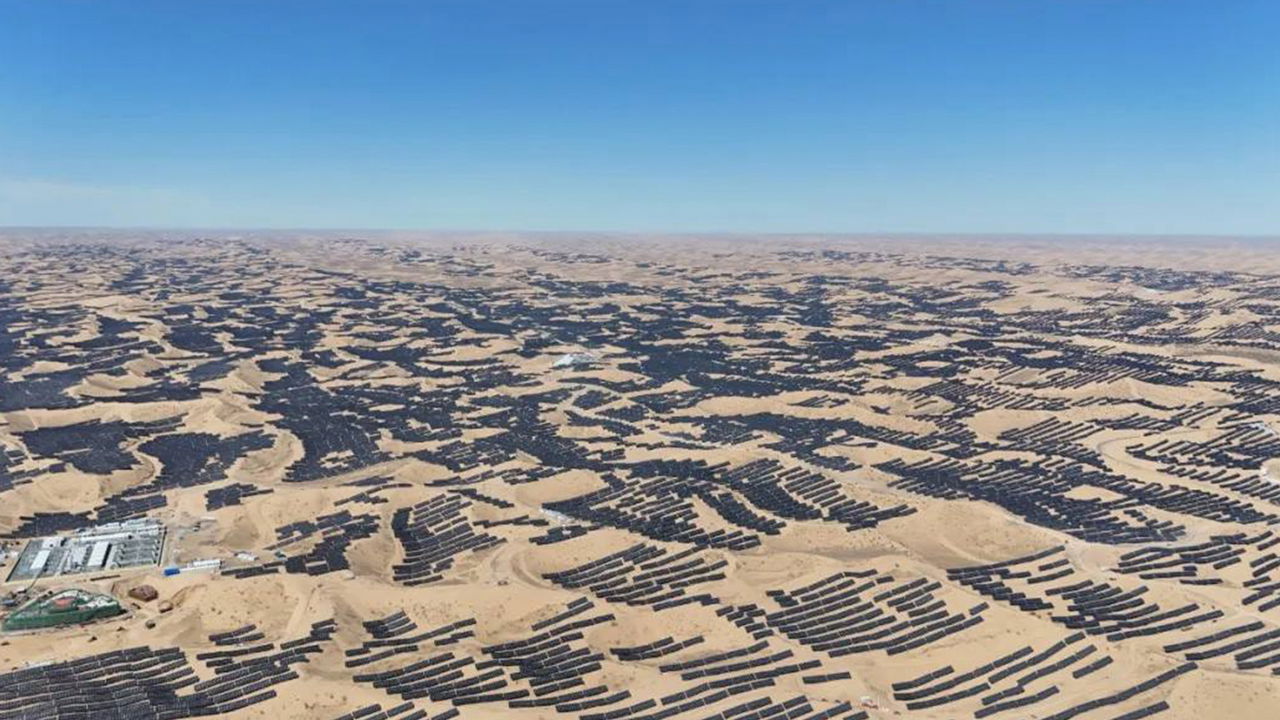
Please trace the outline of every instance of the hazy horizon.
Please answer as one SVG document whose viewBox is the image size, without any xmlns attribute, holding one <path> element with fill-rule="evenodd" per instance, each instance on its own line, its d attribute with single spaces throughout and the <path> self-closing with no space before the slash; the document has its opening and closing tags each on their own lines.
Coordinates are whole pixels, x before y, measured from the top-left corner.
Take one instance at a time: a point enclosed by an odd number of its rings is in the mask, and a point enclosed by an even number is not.
<svg viewBox="0 0 1280 720">
<path fill-rule="evenodd" d="M 392 233 L 415 234 L 546 236 L 569 235 L 601 235 L 613 237 L 646 237 L 663 238 L 700 237 L 837 238 L 860 239 L 944 240 L 950 238 L 1018 241 L 1023 239 L 1054 240 L 1118 238 L 1158 241 L 1241 240 L 1280 241 L 1280 233 L 1135 233 L 1113 232 L 947 232 L 785 230 L 763 231 L 735 230 L 642 230 L 587 228 L 425 227 L 357 227 L 148 225 L 0 225 L 0 233 L 43 231 L 72 231 L 116 233 L 147 232 L 197 233 L 204 232 L 231 233 L 367 233 L 375 236 Z"/>
</svg>

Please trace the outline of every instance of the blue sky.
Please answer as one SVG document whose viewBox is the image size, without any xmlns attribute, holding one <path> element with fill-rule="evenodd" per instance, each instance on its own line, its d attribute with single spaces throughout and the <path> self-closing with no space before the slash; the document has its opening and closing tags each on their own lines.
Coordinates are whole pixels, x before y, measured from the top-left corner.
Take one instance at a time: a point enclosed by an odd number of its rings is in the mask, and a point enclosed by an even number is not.
<svg viewBox="0 0 1280 720">
<path fill-rule="evenodd" d="M 1280 234 L 1280 2 L 1261 0 L 422 0 L 415 2 L 297 0 L 0 0 L 0 225 L 88 225 L 816 232 L 1046 232 Z"/>
</svg>

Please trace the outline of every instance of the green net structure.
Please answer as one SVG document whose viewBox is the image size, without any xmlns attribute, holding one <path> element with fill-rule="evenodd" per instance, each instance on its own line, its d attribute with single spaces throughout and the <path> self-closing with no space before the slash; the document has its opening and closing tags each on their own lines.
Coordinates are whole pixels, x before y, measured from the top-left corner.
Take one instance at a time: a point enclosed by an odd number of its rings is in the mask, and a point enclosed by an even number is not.
<svg viewBox="0 0 1280 720">
<path fill-rule="evenodd" d="M 116 600 L 110 596 L 74 589 L 70 589 L 35 599 L 11 613 L 4 621 L 2 627 L 4 631 L 19 631 L 79 624 L 121 615 L 125 611 Z"/>
</svg>

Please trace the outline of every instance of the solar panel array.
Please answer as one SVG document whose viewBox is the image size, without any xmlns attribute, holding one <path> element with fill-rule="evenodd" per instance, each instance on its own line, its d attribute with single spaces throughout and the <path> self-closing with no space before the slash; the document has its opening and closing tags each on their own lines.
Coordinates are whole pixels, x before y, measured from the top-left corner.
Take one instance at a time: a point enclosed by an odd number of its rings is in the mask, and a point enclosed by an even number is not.
<svg viewBox="0 0 1280 720">
<path fill-rule="evenodd" d="M 273 707 L 278 689 L 307 674 L 387 696 L 332 714 L 345 720 L 465 718 L 471 704 L 497 712 L 611 718 L 857 718 L 874 713 L 851 689 L 876 694 L 874 667 L 926 667 L 936 655 L 974 644 L 975 663 L 926 671 L 877 690 L 893 710 L 1038 717 L 1144 717 L 1171 709 L 1170 684 L 1199 667 L 1267 678 L 1280 668 L 1278 485 L 1269 474 L 1280 451 L 1280 381 L 1252 360 L 1280 349 L 1280 279 L 1256 273 L 1007 261 L 923 253 L 781 245 L 663 255 L 608 244 L 584 253 L 534 241 L 442 248 L 349 238 L 276 244 L 258 239 L 40 244 L 0 255 L 0 504 L 20 509 L 5 521 L 6 537 L 28 539 L 136 517 L 167 517 L 201 507 L 230 544 L 219 582 L 247 595 L 282 586 L 330 593 L 348 578 L 380 582 L 391 598 L 445 596 L 468 583 L 495 597 L 535 590 L 547 617 L 498 624 L 479 612 L 441 618 L 409 603 L 375 617 L 334 619 L 290 640 L 271 628 L 224 631 L 192 647 L 126 648 L 0 675 L 0 708 L 16 717 L 184 717 Z M 918 548 L 940 507 L 965 507 L 1053 539 L 1012 560 L 989 548 L 931 571 Z M 1136 684 L 1119 682 L 1122 659 L 1160 656 Z M 63 508 L 47 502 L 48 479 L 85 491 Z M 593 360 L 555 368 L 558 358 L 586 348 Z M 1014 646 L 1005 627 L 1037 637 Z M 1242 611 L 1224 610 L 1216 599 L 1237 597 Z M 660 677 L 663 690 L 623 679 Z"/>
</svg>

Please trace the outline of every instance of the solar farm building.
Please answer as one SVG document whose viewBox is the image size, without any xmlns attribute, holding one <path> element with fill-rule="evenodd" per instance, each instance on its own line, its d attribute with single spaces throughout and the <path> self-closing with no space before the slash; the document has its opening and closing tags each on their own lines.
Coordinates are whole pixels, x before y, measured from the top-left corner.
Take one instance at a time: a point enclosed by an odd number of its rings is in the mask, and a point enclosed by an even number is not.
<svg viewBox="0 0 1280 720">
<path fill-rule="evenodd" d="M 17 560 L 8 578 L 10 582 L 62 575 L 96 572 L 142 566 L 158 565 L 162 557 L 166 533 L 164 525 L 152 519 L 143 518 L 83 529 L 70 536 L 53 536 L 34 539 L 28 543 Z"/>
</svg>

